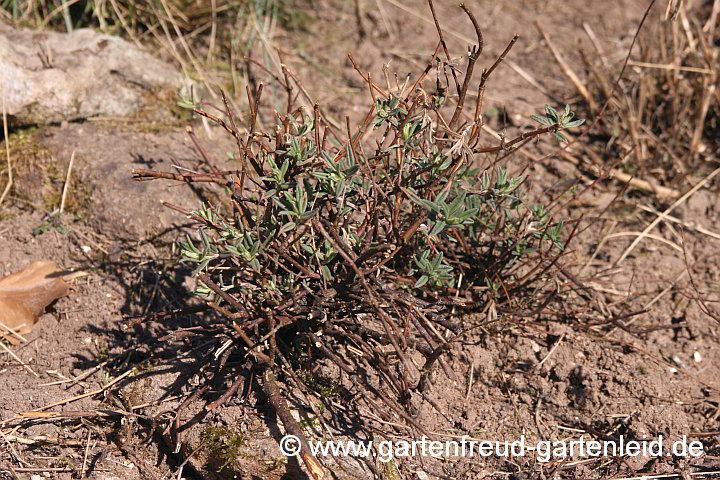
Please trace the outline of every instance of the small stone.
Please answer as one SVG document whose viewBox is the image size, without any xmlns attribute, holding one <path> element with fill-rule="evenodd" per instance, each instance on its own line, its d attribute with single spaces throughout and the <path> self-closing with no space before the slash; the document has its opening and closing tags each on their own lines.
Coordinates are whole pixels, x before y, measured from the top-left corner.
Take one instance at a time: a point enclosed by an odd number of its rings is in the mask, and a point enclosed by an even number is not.
<svg viewBox="0 0 720 480">
<path fill-rule="evenodd" d="M 94 117 L 135 115 L 144 109 L 146 92 L 161 89 L 177 90 L 187 86 L 183 75 L 170 66 L 121 38 L 102 34 L 90 29 L 78 29 L 68 33 L 47 31 L 40 32 L 0 22 L 0 83 L 6 85 L 7 112 L 16 126 L 60 123 L 66 130 L 72 121 Z"/>
<path fill-rule="evenodd" d="M 693 358 L 696 363 L 698 363 L 702 362 L 702 355 L 697 351 L 696 350 L 693 354 Z"/>
</svg>

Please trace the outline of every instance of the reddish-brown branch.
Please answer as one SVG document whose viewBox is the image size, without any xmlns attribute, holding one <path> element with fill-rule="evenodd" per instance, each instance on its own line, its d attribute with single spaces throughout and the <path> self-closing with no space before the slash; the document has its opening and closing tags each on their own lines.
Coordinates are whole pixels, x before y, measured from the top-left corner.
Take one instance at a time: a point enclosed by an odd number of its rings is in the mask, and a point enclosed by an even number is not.
<svg viewBox="0 0 720 480">
<path fill-rule="evenodd" d="M 429 5 L 435 26 L 439 36 L 440 42 L 447 59 L 448 63 L 451 63 L 451 58 L 437 17 L 433 2 L 432 0 L 428 0 Z M 461 88 L 454 69 L 451 68 L 451 71 L 454 81 L 458 95 L 461 95 Z"/>
<path fill-rule="evenodd" d="M 484 47 L 484 39 L 478 23 L 472 12 L 462 3 L 460 6 L 470 19 L 476 32 L 478 41 L 478 45 L 471 48 L 469 52 L 468 63 L 462 87 L 459 90 L 459 96 L 455 111 L 449 124 L 450 129 L 454 129 L 456 126 L 461 114 L 476 62 Z"/>
<path fill-rule="evenodd" d="M 178 181 L 186 183 L 214 183 L 225 186 L 227 185 L 227 180 L 223 177 L 230 175 L 239 173 L 236 171 L 226 171 L 222 172 L 218 171 L 212 174 L 178 174 L 170 172 L 162 172 L 138 169 L 132 169 L 131 172 L 135 181 L 148 181 L 155 180 L 160 178 Z"/>
</svg>

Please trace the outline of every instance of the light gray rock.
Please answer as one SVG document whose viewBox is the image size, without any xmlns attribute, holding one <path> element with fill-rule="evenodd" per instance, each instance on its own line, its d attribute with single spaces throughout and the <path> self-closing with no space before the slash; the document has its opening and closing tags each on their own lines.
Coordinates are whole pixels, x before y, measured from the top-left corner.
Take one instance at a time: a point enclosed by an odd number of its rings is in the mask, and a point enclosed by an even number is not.
<svg viewBox="0 0 720 480">
<path fill-rule="evenodd" d="M 13 126 L 50 124 L 102 116 L 126 116 L 135 114 L 148 104 L 148 94 L 168 89 L 182 89 L 185 83 L 183 76 L 170 65 L 159 60 L 125 40 L 86 29 L 80 29 L 68 34 L 18 29 L 0 21 L 0 95 L 4 87 L 8 115 Z"/>
</svg>

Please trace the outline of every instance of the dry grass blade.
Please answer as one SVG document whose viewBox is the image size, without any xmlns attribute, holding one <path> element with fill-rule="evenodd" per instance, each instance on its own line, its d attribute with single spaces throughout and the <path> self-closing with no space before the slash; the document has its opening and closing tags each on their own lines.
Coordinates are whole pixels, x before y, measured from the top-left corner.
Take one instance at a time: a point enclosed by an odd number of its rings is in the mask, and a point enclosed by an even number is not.
<svg viewBox="0 0 720 480">
<path fill-rule="evenodd" d="M 81 1 L 82 0 L 67 0 L 59 5 L 45 17 L 43 21 L 40 26 L 41 29 L 47 26 L 50 21 L 59 13 L 63 13 L 67 12 L 69 7 Z M 71 27 L 68 31 L 72 31 Z"/>
<path fill-rule="evenodd" d="M 6 332 L 17 338 L 20 342 L 26 343 L 29 341 L 15 329 L 11 328 L 2 322 L 0 322 L 0 328 L 2 328 Z M 1 339 L 4 335 L 2 331 L 0 331 L 0 337 Z"/>
<path fill-rule="evenodd" d="M 720 240 L 720 234 L 709 230 L 701 226 L 691 222 L 684 221 L 680 219 L 673 216 L 664 214 L 651 207 L 643 205 L 638 205 L 638 208 L 645 211 L 662 217 L 664 220 L 681 225 L 689 230 L 693 230 L 716 239 Z"/>
<path fill-rule="evenodd" d="M 673 242 L 666 239 L 658 235 L 651 234 L 642 232 L 625 231 L 627 232 L 620 232 L 609 235 L 606 237 L 607 239 L 624 237 L 627 236 L 632 236 L 652 239 L 665 244 L 669 246 L 675 250 L 681 252 L 683 251 L 682 247 Z"/>
<path fill-rule="evenodd" d="M 116 384 L 134 373 L 132 369 L 125 372 L 105 385 L 101 388 L 82 394 L 64 399 L 33 410 L 32 412 L 43 412 L 43 411 L 56 406 L 62 405 L 99 394 L 107 390 Z"/>
<path fill-rule="evenodd" d="M 67 170 L 65 182 L 63 187 L 60 206 L 59 213 L 62 214 L 64 210 L 66 199 L 70 183 L 70 178 L 75 158 L 75 152 L 77 151 L 73 150 Z"/>
<path fill-rule="evenodd" d="M 672 479 L 685 480 L 685 478 L 696 478 L 699 480 L 709 479 L 716 475 L 720 474 L 720 471 L 704 471 L 702 472 L 692 472 L 680 474 L 676 473 L 652 475 L 645 475 L 629 477 L 614 477 L 614 480 L 670 480 Z"/>
<path fill-rule="evenodd" d="M 588 104 L 593 112 L 597 111 L 597 104 L 585 85 L 567 63 L 550 39 L 550 38 L 538 22 L 535 22 L 537 28 L 543 37 L 554 57 L 564 73 L 572 83 Z"/>
<path fill-rule="evenodd" d="M 6 100 L 5 91 L 5 86 L 3 83 L 2 93 L 2 107 L 3 125 L 4 141 L 5 145 L 8 170 L 8 181 L 3 191 L 2 195 L 0 195 L 0 206 L 2 204 L 7 194 L 8 194 L 13 183 L 12 168 L 10 154 L 8 127 L 7 118 Z"/>
<path fill-rule="evenodd" d="M 710 77 L 705 77 L 702 84 L 703 86 L 702 100 L 698 110 L 696 124 L 692 138 L 691 145 L 691 152 L 694 153 L 699 151 L 703 137 L 707 116 L 709 112 L 711 104 L 715 97 L 715 93 L 717 88 L 717 73 L 714 71 Z M 714 60 L 717 61 L 717 54 L 720 50 L 715 50 Z"/>
<path fill-rule="evenodd" d="M 647 192 L 656 194 L 660 199 L 677 199 L 681 194 L 675 190 L 649 181 L 636 178 L 626 173 L 619 169 L 612 169 L 609 174 L 609 178 L 614 178 L 622 183 L 626 183 L 634 187 Z"/>
<path fill-rule="evenodd" d="M 4 342 L 0 340 L 0 347 L 21 365 L 33 375 L 38 378 L 39 376 L 28 364 L 24 362 L 11 350 L 6 346 Z"/>
<path fill-rule="evenodd" d="M 711 75 L 715 72 L 710 69 L 704 68 L 685 66 L 680 66 L 672 64 L 660 64 L 637 61 L 630 60 L 627 65 L 640 67 L 645 68 L 650 68 L 663 70 L 676 71 L 681 71 L 693 73 L 698 73 L 706 75 Z"/>
<path fill-rule="evenodd" d="M 643 238 L 663 220 L 663 216 L 668 214 L 684 202 L 713 179 L 720 172 L 720 168 L 717 168 L 675 202 L 644 229 L 641 233 L 623 253 L 615 264 L 618 265 L 623 262 L 632 251 L 643 239 Z"/>
<path fill-rule="evenodd" d="M 206 70 L 201 67 L 192 51 L 179 27 L 177 22 L 168 5 L 166 0 L 161 0 L 161 4 L 168 17 L 171 24 L 188 58 L 192 64 L 196 74 L 198 75 L 205 86 L 208 92 L 214 99 L 218 98 L 213 88 L 211 88 L 210 83 L 205 75 Z M 166 34 L 170 42 L 173 42 L 171 37 L 166 29 Z"/>
<path fill-rule="evenodd" d="M 716 132 L 718 121 L 717 64 L 720 51 L 712 18 L 706 24 L 707 30 L 701 29 L 699 21 L 711 15 L 709 2 L 694 5 L 683 2 L 670 2 L 667 16 L 678 21 L 661 22 L 651 25 L 649 34 L 639 39 L 640 51 L 627 65 L 633 67 L 623 85 L 621 97 L 609 92 L 606 74 L 607 66 L 599 42 L 590 29 L 586 28 L 597 53 L 584 55 L 586 67 L 592 72 L 589 89 L 592 93 L 601 94 L 612 107 L 603 112 L 601 135 L 596 150 L 619 155 L 631 147 L 636 155 L 624 164 L 625 170 L 637 177 L 658 177 L 657 184 L 667 188 L 686 184 L 688 173 L 699 170 L 708 162 L 712 162 L 719 145 Z M 713 2 L 714 10 L 719 2 Z M 600 62 L 592 60 L 599 56 Z"/>
<path fill-rule="evenodd" d="M 80 478 L 84 478 L 87 468 L 88 464 L 88 460 L 91 448 L 90 447 L 90 442 L 92 433 L 92 429 L 88 429 L 85 452 L 84 455 L 83 462 L 80 474 Z"/>
</svg>

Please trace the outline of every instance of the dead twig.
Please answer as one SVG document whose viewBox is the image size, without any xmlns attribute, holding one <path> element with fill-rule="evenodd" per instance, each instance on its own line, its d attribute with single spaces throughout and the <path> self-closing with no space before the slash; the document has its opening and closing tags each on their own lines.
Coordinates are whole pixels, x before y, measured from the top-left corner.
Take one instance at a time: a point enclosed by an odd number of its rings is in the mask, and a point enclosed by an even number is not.
<svg viewBox="0 0 720 480">
<path fill-rule="evenodd" d="M 11 350 L 3 343 L 5 342 L 0 341 L 0 346 L 4 350 L 24 368 L 30 372 L 34 376 L 39 378 L 39 376 L 28 364 L 23 361 Z"/>
<path fill-rule="evenodd" d="M 71 156 L 66 175 L 66 177 L 62 192 L 61 201 L 59 209 L 59 213 L 62 214 L 64 211 L 67 193 L 69 188 L 70 182 L 70 178 L 75 157 L 76 152 L 77 151 L 73 150 Z"/>
<path fill-rule="evenodd" d="M 58 401 L 33 410 L 33 412 L 41 412 L 53 407 L 73 402 L 84 398 L 91 397 L 104 392 L 119 382 L 130 376 L 135 372 L 132 368 L 111 381 L 101 388 L 82 394 Z"/>
<path fill-rule="evenodd" d="M 597 111 L 597 104 L 585 85 L 570 67 L 552 42 L 551 42 L 550 38 L 541 26 L 539 22 L 535 22 L 536 27 L 541 34 L 558 64 L 563 72 L 573 84 L 577 90 L 582 96 L 588 104 L 592 112 Z"/>
<path fill-rule="evenodd" d="M 132 169 L 131 172 L 135 181 L 147 181 L 159 179 L 166 179 L 178 181 L 186 183 L 215 183 L 223 186 L 227 186 L 227 180 L 223 177 L 238 173 L 238 171 L 233 171 L 217 172 L 213 174 L 189 174 L 183 175 L 170 172 L 161 172 L 138 169 Z"/>
<path fill-rule="evenodd" d="M 11 164 L 9 140 L 6 103 L 5 92 L 5 86 L 3 82 L 2 95 L 2 104 L 3 126 L 3 130 L 5 147 L 8 170 L 8 181 L 3 191 L 2 195 L 0 195 L 0 206 L 9 192 L 13 184 L 12 166 Z"/>
<path fill-rule="evenodd" d="M 622 254 L 615 263 L 616 266 L 623 262 L 632 251 L 647 235 L 654 228 L 663 220 L 663 216 L 668 214 L 683 203 L 700 189 L 706 185 L 720 172 L 720 168 L 717 168 L 698 183 L 663 212 L 644 229 L 641 233 Z"/>
</svg>

